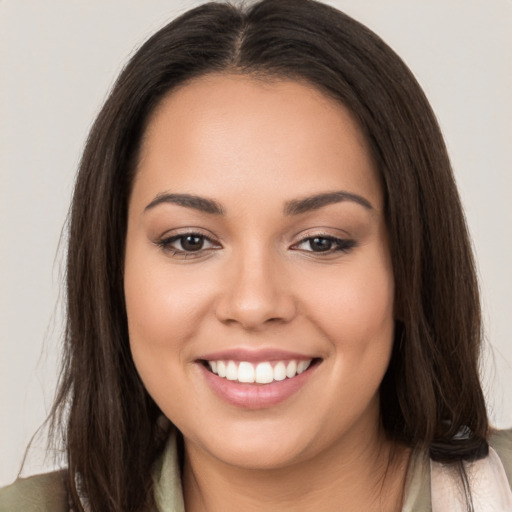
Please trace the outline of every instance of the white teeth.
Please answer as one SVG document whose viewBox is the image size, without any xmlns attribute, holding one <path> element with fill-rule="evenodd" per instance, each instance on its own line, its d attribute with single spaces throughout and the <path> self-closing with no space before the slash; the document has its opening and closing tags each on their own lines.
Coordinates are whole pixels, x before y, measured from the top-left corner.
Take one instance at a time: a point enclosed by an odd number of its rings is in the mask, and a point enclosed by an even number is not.
<svg viewBox="0 0 512 512">
<path fill-rule="evenodd" d="M 273 370 L 271 364 L 268 362 L 264 362 L 258 364 L 256 368 L 255 377 L 255 382 L 262 384 L 271 383 L 274 379 Z"/>
<path fill-rule="evenodd" d="M 238 379 L 238 371 L 237 366 L 234 361 L 229 361 L 226 370 L 226 378 L 233 381 Z"/>
<path fill-rule="evenodd" d="M 253 365 L 247 362 L 240 362 L 238 369 L 238 381 L 245 383 L 253 383 L 255 380 L 255 370 Z"/>
<path fill-rule="evenodd" d="M 284 363 L 280 361 L 277 364 L 273 369 L 274 373 L 274 380 L 279 381 L 283 381 L 286 377 L 286 367 Z"/>
<path fill-rule="evenodd" d="M 293 360 L 289 362 L 286 368 L 286 376 L 289 378 L 291 378 L 295 376 L 297 372 L 297 365 L 296 361 Z"/>
<path fill-rule="evenodd" d="M 232 360 L 228 361 L 217 360 L 219 361 L 207 361 L 212 372 L 223 378 L 233 381 L 237 381 L 241 383 L 250 383 L 267 384 L 276 381 L 282 381 L 287 378 L 290 379 L 304 372 L 310 365 L 313 360 L 302 360 L 298 362 L 296 360 L 284 361 L 280 361 L 273 363 L 267 361 L 258 363 L 257 365 L 243 361 L 238 363 Z"/>
<path fill-rule="evenodd" d="M 301 374 L 302 373 L 308 368 L 311 362 L 312 361 L 300 361 L 297 366 L 297 374 Z"/>
<path fill-rule="evenodd" d="M 226 367 L 224 362 L 222 361 L 218 361 L 217 364 L 217 372 L 220 378 L 221 377 L 226 377 Z"/>
</svg>

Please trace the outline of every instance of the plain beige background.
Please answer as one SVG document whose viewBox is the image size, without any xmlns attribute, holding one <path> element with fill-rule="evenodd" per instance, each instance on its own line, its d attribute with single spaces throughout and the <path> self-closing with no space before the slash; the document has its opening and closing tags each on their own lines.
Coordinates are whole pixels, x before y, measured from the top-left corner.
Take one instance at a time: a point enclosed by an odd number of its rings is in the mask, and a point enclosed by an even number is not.
<svg viewBox="0 0 512 512">
<path fill-rule="evenodd" d="M 202 2 L 181 0 L 44 0 L 0 0 L 0 486 L 9 483 L 17 474 L 25 446 L 43 420 L 50 405 L 58 372 L 57 357 L 62 330 L 62 318 L 59 297 L 65 241 L 57 252 L 80 153 L 89 128 L 122 64 L 143 40 L 177 14 Z M 475 246 L 481 281 L 487 344 L 485 352 L 484 383 L 493 422 L 500 427 L 512 426 L 512 263 L 512 100 L 512 2 L 508 0 L 331 0 L 334 5 L 371 27 L 405 59 L 423 86 L 437 114 L 449 148 Z M 39 472 L 51 466 L 36 463 L 42 452 L 36 449 L 26 472 Z"/>
</svg>

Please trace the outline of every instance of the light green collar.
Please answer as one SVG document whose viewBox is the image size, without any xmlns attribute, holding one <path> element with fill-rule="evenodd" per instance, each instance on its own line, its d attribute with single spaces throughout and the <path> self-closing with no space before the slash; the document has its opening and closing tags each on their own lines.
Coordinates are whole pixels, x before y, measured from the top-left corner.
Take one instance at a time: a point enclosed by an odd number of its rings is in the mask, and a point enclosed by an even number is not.
<svg viewBox="0 0 512 512">
<path fill-rule="evenodd" d="M 424 512 L 431 510 L 430 479 L 430 465 L 428 455 L 420 450 L 414 450 L 411 456 L 407 473 L 405 485 L 402 512 Z"/>
<path fill-rule="evenodd" d="M 176 435 L 176 431 L 172 429 L 164 451 L 155 465 L 153 472 L 154 490 L 155 499 L 158 512 L 185 512 L 179 465 Z M 419 451 L 412 453 L 406 480 L 404 502 L 402 512 L 415 512 L 431 510 L 430 485 L 430 476 L 429 459 Z"/>
<path fill-rule="evenodd" d="M 161 456 L 155 465 L 153 472 L 154 492 L 155 500 L 158 512 L 185 512 L 181 481 L 178 458 L 178 454 L 175 429 L 172 429 L 164 450 Z"/>
</svg>

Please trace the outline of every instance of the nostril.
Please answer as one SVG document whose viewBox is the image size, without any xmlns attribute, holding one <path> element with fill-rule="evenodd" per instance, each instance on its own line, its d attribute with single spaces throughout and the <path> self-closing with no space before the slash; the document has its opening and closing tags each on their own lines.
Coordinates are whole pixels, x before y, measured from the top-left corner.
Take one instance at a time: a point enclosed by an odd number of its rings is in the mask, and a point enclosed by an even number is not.
<svg viewBox="0 0 512 512">
<path fill-rule="evenodd" d="M 215 307 L 215 314 L 218 320 L 227 325 L 238 324 L 247 330 L 257 330 L 261 328 L 288 322 L 294 318 L 297 312 L 295 301 L 291 293 L 283 283 L 269 275 L 258 274 L 257 276 L 240 275 L 238 280 L 234 277 L 226 282 L 226 287 L 220 291 Z M 253 269 L 250 274 L 257 272 Z"/>
</svg>

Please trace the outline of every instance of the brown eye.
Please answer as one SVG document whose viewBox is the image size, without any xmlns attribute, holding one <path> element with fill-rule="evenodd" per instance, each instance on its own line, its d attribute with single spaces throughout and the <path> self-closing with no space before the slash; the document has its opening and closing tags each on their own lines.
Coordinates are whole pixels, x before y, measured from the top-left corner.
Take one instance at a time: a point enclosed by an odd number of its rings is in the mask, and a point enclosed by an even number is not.
<svg viewBox="0 0 512 512">
<path fill-rule="evenodd" d="M 342 239 L 330 236 L 315 236 L 311 237 L 307 237 L 293 247 L 294 250 L 300 250 L 306 252 L 320 254 L 330 254 L 340 252 L 347 252 L 356 246 L 356 242 L 354 240 L 346 239 Z"/>
<path fill-rule="evenodd" d="M 179 238 L 180 245 L 182 250 L 191 252 L 201 250 L 204 245 L 204 237 L 197 235 L 187 235 Z"/>
<path fill-rule="evenodd" d="M 160 248 L 166 252 L 170 252 L 173 257 L 199 256 L 211 250 L 221 248 L 220 244 L 208 237 L 199 233 L 190 232 L 169 237 L 161 240 L 156 243 Z"/>
<path fill-rule="evenodd" d="M 331 250 L 334 244 L 333 240 L 328 238 L 321 237 L 309 238 L 309 244 L 312 251 L 317 252 L 323 252 Z"/>
</svg>

